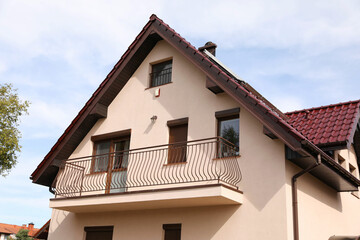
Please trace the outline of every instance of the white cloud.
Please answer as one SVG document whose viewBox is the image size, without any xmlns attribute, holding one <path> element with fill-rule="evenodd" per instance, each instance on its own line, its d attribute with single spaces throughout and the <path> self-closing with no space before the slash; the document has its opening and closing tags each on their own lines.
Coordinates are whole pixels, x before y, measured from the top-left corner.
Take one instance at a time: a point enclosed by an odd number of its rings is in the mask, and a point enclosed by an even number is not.
<svg viewBox="0 0 360 240">
<path fill-rule="evenodd" d="M 21 127 L 26 129 L 28 134 L 23 137 L 27 138 L 60 137 L 55 135 L 58 134 L 60 129 L 65 130 L 80 109 L 77 105 L 73 104 L 65 103 L 67 104 L 45 102 L 41 100 L 32 100 L 29 110 L 29 115 L 23 118 Z"/>
<path fill-rule="evenodd" d="M 280 96 L 278 97 L 272 98 L 272 103 L 280 110 L 285 113 L 286 112 L 288 112 L 296 110 L 300 110 L 305 108 L 304 101 L 298 97 L 285 95 L 284 96 Z"/>
</svg>

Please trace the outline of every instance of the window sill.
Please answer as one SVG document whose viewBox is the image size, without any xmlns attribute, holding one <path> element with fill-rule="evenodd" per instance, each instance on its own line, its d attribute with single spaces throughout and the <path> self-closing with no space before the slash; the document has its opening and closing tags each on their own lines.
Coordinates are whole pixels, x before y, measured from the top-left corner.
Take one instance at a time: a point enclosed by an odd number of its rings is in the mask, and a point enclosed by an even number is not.
<svg viewBox="0 0 360 240">
<path fill-rule="evenodd" d="M 236 158 L 241 157 L 241 155 L 235 155 L 233 156 L 223 157 L 215 158 L 211 159 L 215 161 L 219 160 L 223 160 L 230 159 L 235 157 Z"/>
<path fill-rule="evenodd" d="M 146 90 L 156 88 L 167 85 L 171 84 L 174 82 L 170 82 L 168 83 L 167 83 L 160 85 L 152 87 L 145 88 L 144 90 Z"/>
</svg>

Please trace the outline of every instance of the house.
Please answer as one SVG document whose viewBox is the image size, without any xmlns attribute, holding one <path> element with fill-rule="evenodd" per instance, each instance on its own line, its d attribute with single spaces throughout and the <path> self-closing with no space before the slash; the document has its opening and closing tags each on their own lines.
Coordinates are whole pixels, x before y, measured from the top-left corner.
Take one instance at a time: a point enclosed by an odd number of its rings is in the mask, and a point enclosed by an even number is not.
<svg viewBox="0 0 360 240">
<path fill-rule="evenodd" d="M 38 229 L 34 228 L 34 224 L 32 223 L 27 224 L 29 225 L 24 224 L 21 226 L 9 224 L 0 223 L 0 240 L 6 240 L 10 238 L 15 239 L 15 235 L 20 231 L 18 230 L 24 229 L 29 231 L 28 234 L 28 236 L 33 237 L 36 231 L 37 233 Z"/>
<path fill-rule="evenodd" d="M 34 233 L 33 237 L 40 240 L 46 240 L 48 239 L 48 235 L 50 223 L 50 220 L 49 220 L 39 229 L 38 230 L 38 231 Z"/>
<path fill-rule="evenodd" d="M 50 200 L 50 206 L 53 210 L 49 230 L 49 239 L 163 239 L 167 240 L 208 239 L 274 239 L 278 240 L 293 239 L 311 240 L 328 239 L 333 236 L 356 236 L 360 234 L 360 203 L 357 191 L 360 184 L 359 175 L 360 143 L 359 130 L 360 100 L 283 114 L 246 82 L 239 78 L 216 58 L 216 44 L 210 42 L 197 49 L 156 16 L 152 15 L 149 21 L 115 66 L 32 174 L 31 178 L 34 183 L 47 186 L 54 195 Z"/>
</svg>

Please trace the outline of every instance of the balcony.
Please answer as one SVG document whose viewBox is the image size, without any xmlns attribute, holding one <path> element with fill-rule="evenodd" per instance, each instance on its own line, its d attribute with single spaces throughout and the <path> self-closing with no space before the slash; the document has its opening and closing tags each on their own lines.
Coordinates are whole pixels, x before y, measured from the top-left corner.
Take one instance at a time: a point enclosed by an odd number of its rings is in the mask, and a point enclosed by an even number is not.
<svg viewBox="0 0 360 240">
<path fill-rule="evenodd" d="M 238 150 L 234 145 L 222 138 L 210 138 L 198 140 L 143 148 L 66 160 L 60 170 L 55 181 L 54 189 L 56 197 L 50 200 L 50 207 L 75 212 L 104 211 L 179 207 L 236 204 L 242 204 L 242 193 L 237 189 L 241 179 L 241 173 L 237 158 L 239 157 Z"/>
</svg>

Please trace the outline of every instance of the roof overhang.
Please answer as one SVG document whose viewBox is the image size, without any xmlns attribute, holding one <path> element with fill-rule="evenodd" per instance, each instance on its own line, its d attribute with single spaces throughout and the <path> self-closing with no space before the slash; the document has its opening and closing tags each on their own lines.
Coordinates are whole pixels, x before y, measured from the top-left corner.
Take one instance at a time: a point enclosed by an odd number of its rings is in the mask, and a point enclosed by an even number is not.
<svg viewBox="0 0 360 240">
<path fill-rule="evenodd" d="M 332 159 L 328 156 L 321 156 L 321 164 L 312 170 L 311 170 L 310 174 L 317 178 L 325 184 L 339 192 L 358 191 L 359 180 L 350 173 L 343 168 Z M 312 153 L 315 155 L 307 156 L 303 156 L 295 152 L 288 148 L 286 148 L 286 155 L 287 159 L 303 169 L 305 169 L 313 165 L 317 160 L 316 152 Z M 303 147 L 308 149 L 309 153 L 314 151 L 310 149 L 305 144 Z"/>
</svg>

